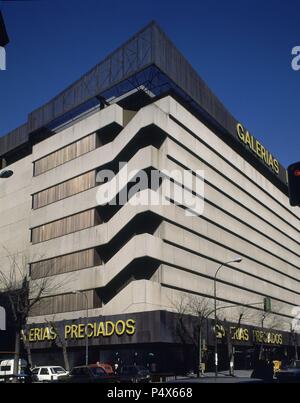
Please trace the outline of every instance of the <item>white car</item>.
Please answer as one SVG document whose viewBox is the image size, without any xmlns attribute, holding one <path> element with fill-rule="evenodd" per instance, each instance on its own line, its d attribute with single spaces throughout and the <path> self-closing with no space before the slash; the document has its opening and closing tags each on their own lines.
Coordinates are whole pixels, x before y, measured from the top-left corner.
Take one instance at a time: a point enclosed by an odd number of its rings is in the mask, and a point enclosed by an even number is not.
<svg viewBox="0 0 300 403">
<path fill-rule="evenodd" d="M 35 367 L 32 371 L 33 374 L 38 381 L 43 382 L 49 382 L 58 380 L 59 377 L 64 376 L 69 374 L 70 373 L 63 368 L 64 367 L 58 366 L 42 366 L 40 367 Z"/>
</svg>

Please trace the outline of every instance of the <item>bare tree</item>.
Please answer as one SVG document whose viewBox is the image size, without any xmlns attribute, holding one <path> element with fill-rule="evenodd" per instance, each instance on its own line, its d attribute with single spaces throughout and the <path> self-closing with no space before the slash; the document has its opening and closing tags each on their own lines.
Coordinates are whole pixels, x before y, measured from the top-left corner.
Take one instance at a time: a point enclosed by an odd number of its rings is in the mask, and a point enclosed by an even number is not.
<svg viewBox="0 0 300 403">
<path fill-rule="evenodd" d="M 261 329 L 263 333 L 267 330 L 271 330 L 278 329 L 283 325 L 284 321 L 279 316 L 282 309 L 282 306 L 278 303 L 274 303 L 273 301 L 272 307 L 272 311 L 268 312 L 261 310 L 257 312 L 256 313 L 257 324 Z M 263 341 L 260 343 L 259 357 L 260 361 L 263 357 L 263 356 L 265 349 L 265 345 Z"/>
<path fill-rule="evenodd" d="M 55 321 L 55 320 L 54 316 L 53 319 L 49 321 L 50 320 L 45 319 L 46 323 L 53 329 L 56 335 L 55 340 L 56 346 L 62 349 L 62 350 L 64 362 L 64 367 L 68 372 L 70 369 L 69 360 L 68 356 L 67 347 L 67 342 L 65 338 L 64 331 L 62 327 L 57 325 Z"/>
<path fill-rule="evenodd" d="M 27 320 L 30 313 L 33 309 L 43 298 L 52 294 L 59 289 L 62 285 L 57 283 L 53 277 L 45 277 L 35 281 L 31 281 L 29 274 L 29 257 L 24 255 L 10 254 L 8 251 L 9 266 L 8 270 L 0 270 L 0 288 L 1 292 L 7 300 L 14 320 L 15 338 L 14 367 L 14 374 L 17 374 L 18 372 L 22 334 L 23 330 L 26 329 Z M 28 350 L 28 345 L 25 344 L 25 348 Z M 32 357 L 30 353 L 28 357 Z"/>
<path fill-rule="evenodd" d="M 299 358 L 298 353 L 298 340 L 296 326 L 291 323 L 291 322 L 289 323 L 290 329 L 291 342 L 294 348 L 294 361 L 298 361 Z"/>
<path fill-rule="evenodd" d="M 211 299 L 189 295 L 181 297 L 176 303 L 171 303 L 178 314 L 177 331 L 179 336 L 183 343 L 188 343 L 193 344 L 197 352 L 198 361 L 197 372 L 198 377 L 201 375 L 203 360 L 202 354 L 203 332 L 204 323 L 213 312 L 213 305 Z M 195 320 L 186 320 L 189 317 Z"/>
<path fill-rule="evenodd" d="M 29 326 L 26 324 L 24 329 L 22 329 L 21 333 L 21 338 L 23 342 L 25 349 L 26 349 L 28 362 L 32 368 L 33 366 L 33 362 L 32 358 L 31 349 L 29 338 Z"/>
<path fill-rule="evenodd" d="M 240 333 L 242 323 L 249 322 L 253 317 L 253 311 L 246 303 L 242 305 L 218 307 L 218 311 L 221 313 L 218 313 L 218 318 L 224 323 L 224 327 L 227 343 L 227 347 L 229 366 L 229 375 L 232 376 L 234 375 L 234 367 L 235 351 L 235 347 L 233 342 L 233 338 L 231 326 L 229 322 L 234 323 L 234 328 L 236 332 Z M 230 314 L 230 322 L 226 317 L 228 307 L 231 309 Z"/>
</svg>

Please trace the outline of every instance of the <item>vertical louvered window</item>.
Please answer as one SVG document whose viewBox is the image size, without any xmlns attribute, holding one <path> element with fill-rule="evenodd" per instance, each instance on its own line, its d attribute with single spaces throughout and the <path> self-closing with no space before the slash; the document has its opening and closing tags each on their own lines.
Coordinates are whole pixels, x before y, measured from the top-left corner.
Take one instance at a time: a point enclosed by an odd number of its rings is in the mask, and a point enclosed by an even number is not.
<svg viewBox="0 0 300 403">
<path fill-rule="evenodd" d="M 98 146 L 97 137 L 96 133 L 91 134 L 78 141 L 56 151 L 34 162 L 34 175 L 37 176 L 67 162 L 72 160 L 84 154 L 93 150 Z"/>
</svg>

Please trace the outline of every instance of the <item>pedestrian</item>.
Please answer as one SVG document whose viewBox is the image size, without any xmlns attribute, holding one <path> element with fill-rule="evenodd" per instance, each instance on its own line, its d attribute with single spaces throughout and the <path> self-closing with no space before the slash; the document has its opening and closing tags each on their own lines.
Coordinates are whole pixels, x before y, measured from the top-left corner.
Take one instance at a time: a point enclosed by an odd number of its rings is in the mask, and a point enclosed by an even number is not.
<svg viewBox="0 0 300 403">
<path fill-rule="evenodd" d="M 114 365 L 114 371 L 117 376 L 118 372 L 119 365 L 120 364 L 116 363 Z"/>
</svg>

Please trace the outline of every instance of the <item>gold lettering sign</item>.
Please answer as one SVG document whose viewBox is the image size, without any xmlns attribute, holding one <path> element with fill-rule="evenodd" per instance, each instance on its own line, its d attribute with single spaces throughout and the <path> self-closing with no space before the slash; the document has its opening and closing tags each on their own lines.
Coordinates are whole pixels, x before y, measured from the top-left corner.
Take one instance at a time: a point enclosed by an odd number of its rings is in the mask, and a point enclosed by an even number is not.
<svg viewBox="0 0 300 403">
<path fill-rule="evenodd" d="M 253 333 L 253 337 L 254 341 L 258 343 L 269 344 L 282 345 L 283 343 L 283 341 L 282 334 L 278 333 L 267 332 L 260 330 L 254 330 Z"/>
<path fill-rule="evenodd" d="M 269 167 L 271 168 L 274 173 L 279 174 L 279 163 L 265 147 L 257 140 L 247 131 L 246 131 L 241 123 L 238 123 L 236 128 L 237 132 L 237 135 L 240 141 L 241 141 L 255 154 Z"/>
<path fill-rule="evenodd" d="M 69 324 L 64 326 L 64 336 L 66 340 L 79 339 L 85 338 L 87 333 L 88 338 L 99 337 L 110 337 L 115 334 L 120 337 L 125 334 L 129 335 L 133 335 L 135 332 L 135 322 L 132 318 L 125 321 L 119 320 L 115 323 L 111 321 L 101 322 L 96 322 L 85 324 L 86 323 L 73 324 Z M 30 329 L 26 336 L 23 331 L 23 335 L 24 339 L 28 338 L 28 342 L 47 341 L 55 340 L 57 335 L 53 327 L 36 327 Z"/>
<path fill-rule="evenodd" d="M 221 339 L 224 337 L 225 337 L 225 330 L 223 326 L 217 324 L 215 328 L 214 326 L 214 329 L 213 329 L 215 333 L 216 337 L 216 338 Z"/>
<path fill-rule="evenodd" d="M 232 340 L 243 341 L 249 341 L 249 333 L 248 329 L 244 328 L 240 328 L 232 327 L 230 328 L 232 339 Z"/>
<path fill-rule="evenodd" d="M 283 345 L 283 335 L 280 333 L 275 333 L 267 331 L 258 330 L 254 329 L 253 332 L 253 341 L 257 343 L 262 344 Z M 250 339 L 250 330 L 247 328 L 232 326 L 229 329 L 232 342 L 233 341 L 248 342 Z M 221 339 L 226 336 L 226 331 L 222 325 L 216 325 L 216 328 L 212 328 L 215 332 L 216 338 Z"/>
</svg>

